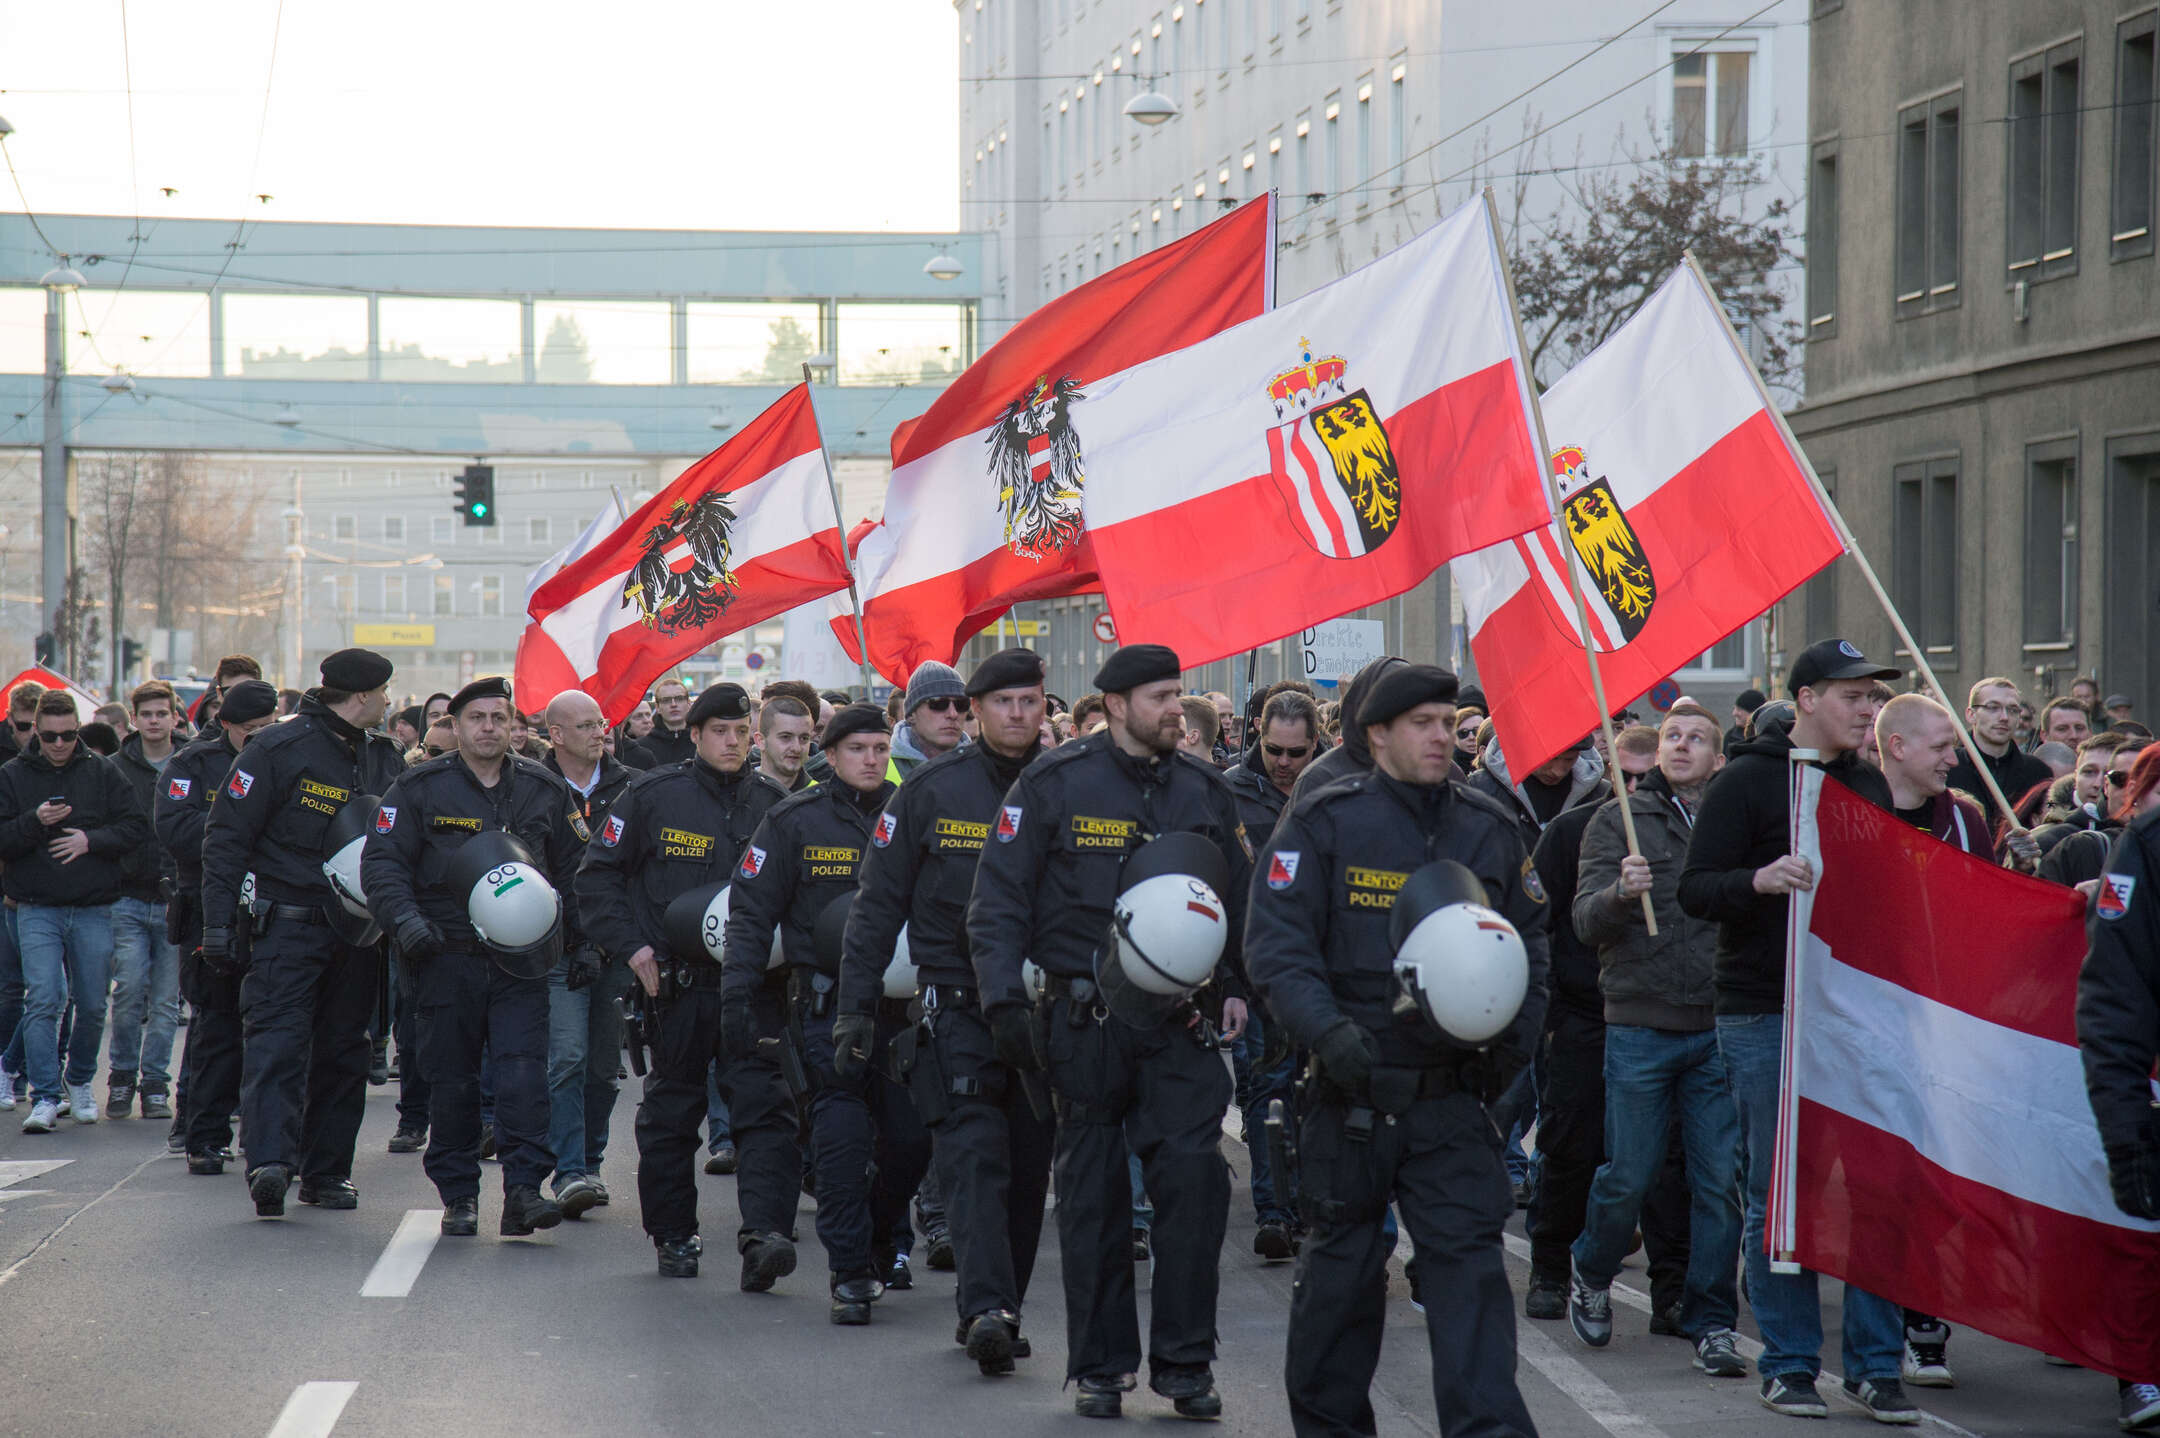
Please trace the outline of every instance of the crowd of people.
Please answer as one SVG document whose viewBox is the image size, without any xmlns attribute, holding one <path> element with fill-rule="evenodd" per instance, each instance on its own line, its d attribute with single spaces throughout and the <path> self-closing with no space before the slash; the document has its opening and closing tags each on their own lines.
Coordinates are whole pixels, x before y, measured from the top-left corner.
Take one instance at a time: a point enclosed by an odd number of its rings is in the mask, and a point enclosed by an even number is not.
<svg viewBox="0 0 2160 1438">
<path fill-rule="evenodd" d="M 1119 648 L 1077 703 L 1046 692 L 1040 657 L 1010 648 L 962 673 L 926 662 L 880 707 L 799 683 L 658 685 L 618 725 L 575 689 L 533 708 L 496 676 L 392 710 L 392 661 L 359 648 L 330 655 L 307 693 L 276 690 L 248 656 L 229 656 L 192 712 L 155 679 L 85 723 L 74 694 L 18 684 L 0 738 L 0 1101 L 31 1135 L 133 1115 L 170 1122 L 169 1147 L 206 1179 L 238 1161 L 256 1214 L 357 1207 L 352 1161 L 368 1084 L 399 1083 L 393 1153 L 420 1153 L 452 1238 L 478 1233 L 484 1159 L 501 1165 L 500 1233 L 527 1236 L 608 1205 L 603 1169 L 619 1085 L 635 1071 L 638 1204 L 660 1276 L 699 1274 L 698 1173 L 735 1175 L 741 1288 L 770 1291 L 795 1271 L 799 1194 L 813 1194 L 833 1324 L 861 1325 L 924 1264 L 955 1273 L 956 1341 L 992 1377 L 1032 1356 L 1023 1315 L 1052 1185 L 1076 1411 L 1115 1418 L 1141 1375 L 1182 1417 L 1215 1417 L 1216 1295 L 1232 1196 L 1221 1126 L 1233 1102 L 1243 1117 L 1256 1261 L 1299 1263 L 1284 1378 L 1299 1434 L 1371 1433 L 1388 1258 L 1407 1231 L 1442 1432 L 1527 1434 L 1501 1228 L 1525 1207 L 1532 1268 L 1522 1311 L 1602 1348 L 1614 1335 L 1611 1285 L 1639 1241 L 1648 1254 L 1652 1332 L 1685 1340 L 1704 1375 L 1749 1378 L 1737 1325 L 1743 1291 L 1760 1333 L 1759 1401 L 1779 1414 L 1824 1416 L 1817 1278 L 1773 1270 L 1762 1237 L 1779 1091 L 1788 898 L 1815 878 L 1787 843 L 1794 749 L 1888 812 L 1965 851 L 2083 891 L 2105 909 L 2160 806 L 2160 751 L 2126 699 L 2083 679 L 2036 706 L 2010 678 L 1983 678 L 1966 697 L 1967 754 L 1942 696 L 1892 690 L 1898 672 L 1829 639 L 1801 652 L 1777 701 L 1750 690 L 1725 717 L 1683 697 L 1646 725 L 1629 713 L 1534 768 L 1511 767 L 1483 694 L 1434 665 L 1379 659 L 1326 699 L 1298 680 L 1232 699 L 1183 693 L 1178 656 L 1154 644 Z M 1879 1422 L 1921 1420 L 1904 1387 L 1953 1385 L 1948 1324 L 1849 1284 L 1842 1307 L 1845 1392 Z M 1424 915 L 1471 901 L 1520 943 L 1521 998 L 1470 1040 L 1416 951 Z M 2137 1115 L 2107 1131 L 2119 1202 L 2160 1212 L 2160 1148 Z M 2152 993 L 2114 1027 L 2116 1068 L 2151 1062 Z M 2160 1383 L 2121 1384 L 2122 1427 L 2160 1427 Z M 1144 1345 L 1132 1266 L 1155 1264 Z"/>
</svg>

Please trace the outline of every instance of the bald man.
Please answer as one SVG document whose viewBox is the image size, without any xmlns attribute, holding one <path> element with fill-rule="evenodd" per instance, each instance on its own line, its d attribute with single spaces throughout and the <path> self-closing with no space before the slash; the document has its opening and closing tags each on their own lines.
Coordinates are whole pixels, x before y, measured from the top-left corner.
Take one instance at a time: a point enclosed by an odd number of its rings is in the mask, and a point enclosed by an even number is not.
<svg viewBox="0 0 2160 1438">
<path fill-rule="evenodd" d="M 1948 790 L 1948 779 L 1961 754 L 1950 712 L 1940 703 L 1915 693 L 1890 698 L 1878 715 L 1875 726 L 1881 768 L 1889 784 L 1898 816 L 1936 837 L 1993 862 L 1993 845 L 1983 811 L 1970 797 Z"/>
<path fill-rule="evenodd" d="M 549 1141 L 557 1162 L 551 1188 L 566 1217 L 576 1218 L 609 1200 L 600 1172 L 616 1092 L 615 1074 L 622 1041 L 622 1019 L 617 999 L 627 990 L 628 970 L 602 962 L 594 950 L 566 954 L 549 977 L 549 1033 L 547 1075 L 550 1112 Z M 555 696 L 542 715 L 552 749 L 543 762 L 562 776 L 580 801 L 589 832 L 597 832 L 614 801 L 638 773 L 605 752 L 608 725 L 596 700 L 573 688 Z"/>
</svg>

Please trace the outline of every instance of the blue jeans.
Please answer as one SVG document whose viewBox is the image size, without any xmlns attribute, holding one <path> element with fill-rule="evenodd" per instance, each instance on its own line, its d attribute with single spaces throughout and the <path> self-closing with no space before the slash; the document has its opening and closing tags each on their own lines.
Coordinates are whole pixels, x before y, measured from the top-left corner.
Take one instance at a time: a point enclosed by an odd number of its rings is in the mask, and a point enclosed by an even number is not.
<svg viewBox="0 0 2160 1438">
<path fill-rule="evenodd" d="M 16 909 L 9 906 L 0 909 L 0 1070 L 18 1075 L 23 1071 L 22 1048 L 19 1032 L 25 1006 L 25 990 L 20 956 L 16 941 Z"/>
<path fill-rule="evenodd" d="M 1536 1122 L 1539 1099 L 1539 1076 L 1533 1064 L 1524 1066 L 1500 1097 L 1488 1108 L 1493 1123 L 1504 1132 L 1503 1161 L 1511 1184 L 1520 1185 L 1532 1174 L 1535 1161 L 1523 1148 L 1523 1137 Z"/>
<path fill-rule="evenodd" d="M 135 1075 L 138 1087 L 146 1093 L 161 1094 L 169 1092 L 171 1053 L 179 1016 L 178 949 L 166 939 L 167 905 L 123 897 L 112 906 L 113 940 L 111 1026 L 108 1067 L 113 1076 Z"/>
<path fill-rule="evenodd" d="M 1154 1207 L 1144 1186 L 1141 1160 L 1137 1154 L 1128 1152 L 1129 1179 L 1132 1195 L 1132 1226 L 1136 1232 L 1151 1232 L 1154 1214 Z"/>
<path fill-rule="evenodd" d="M 1739 1181 L 1739 1125 L 1715 1031 L 1680 1033 L 1626 1025 L 1607 1025 L 1604 1054 L 1606 1159 L 1591 1182 L 1583 1230 L 1571 1248 L 1576 1266 L 1588 1283 L 1604 1287 L 1616 1276 L 1631 1244 L 1643 1204 L 1666 1162 L 1669 1129 L 1677 1105 L 1691 1203 L 1687 1273 L 1680 1328 L 1692 1338 L 1711 1328 L 1733 1328 L 1737 1315 L 1736 1281 L 1742 1221 Z"/>
<path fill-rule="evenodd" d="M 1249 1017 L 1247 1029 L 1235 1042 L 1232 1049 L 1237 1101 L 1250 1163 L 1250 1189 L 1258 1223 L 1294 1224 L 1295 1192 L 1278 1192 L 1272 1169 L 1265 1125 L 1270 1100 L 1282 1099 L 1288 1117 L 1293 1118 L 1293 1058 L 1287 1055 L 1273 1071 L 1260 1072 L 1255 1069 L 1265 1050 L 1264 1020 L 1256 1003 Z M 1295 1176 L 1286 1176 L 1284 1189 L 1290 1188 Z"/>
<path fill-rule="evenodd" d="M 110 906 L 65 907 L 22 905 L 17 908 L 17 931 L 26 990 L 22 1035 L 26 1068 L 34 1096 L 63 1100 L 62 1081 L 73 1086 L 92 1082 L 103 1037 L 114 938 Z M 72 993 L 77 1003 L 63 1077 L 58 1042 L 59 1022 Z"/>
<path fill-rule="evenodd" d="M 567 962 L 559 962 L 548 978 L 548 1027 L 546 1077 L 549 1102 L 549 1145 L 556 1161 L 555 1190 L 575 1178 L 598 1174 L 607 1142 L 609 1121 L 617 1096 L 615 1076 L 623 1023 L 617 1001 L 630 978 L 627 968 L 612 964 L 598 982 L 573 992 L 566 985 Z"/>
<path fill-rule="evenodd" d="M 1794 1274 L 1772 1273 L 1765 1244 L 1765 1218 L 1775 1142 L 1784 1018 L 1781 1014 L 1721 1016 L 1717 1019 L 1717 1041 L 1737 1108 L 1745 1161 L 1746 1201 L 1743 1239 L 1747 1292 L 1765 1346 L 1757 1368 L 1764 1378 L 1819 1373 L 1822 1335 L 1818 1277 L 1812 1270 Z M 1844 1375 L 1850 1381 L 1899 1377 L 1904 1336 L 1901 1308 L 1848 1282 L 1844 1295 L 1842 1332 Z"/>
</svg>

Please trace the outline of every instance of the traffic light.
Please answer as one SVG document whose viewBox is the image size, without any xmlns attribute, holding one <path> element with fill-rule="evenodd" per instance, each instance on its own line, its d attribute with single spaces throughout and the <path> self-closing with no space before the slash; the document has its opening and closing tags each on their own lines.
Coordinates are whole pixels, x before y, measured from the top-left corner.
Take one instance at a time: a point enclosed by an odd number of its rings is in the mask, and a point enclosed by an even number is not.
<svg viewBox="0 0 2160 1438">
<path fill-rule="evenodd" d="M 467 526 L 492 526 L 496 523 L 494 499 L 494 474 L 492 466 L 475 464 L 464 467 L 456 483 L 457 508 Z"/>
<path fill-rule="evenodd" d="M 130 637 L 123 636 L 121 643 L 121 659 L 120 678 L 135 673 L 143 657 L 144 649 L 143 645 Z"/>
</svg>

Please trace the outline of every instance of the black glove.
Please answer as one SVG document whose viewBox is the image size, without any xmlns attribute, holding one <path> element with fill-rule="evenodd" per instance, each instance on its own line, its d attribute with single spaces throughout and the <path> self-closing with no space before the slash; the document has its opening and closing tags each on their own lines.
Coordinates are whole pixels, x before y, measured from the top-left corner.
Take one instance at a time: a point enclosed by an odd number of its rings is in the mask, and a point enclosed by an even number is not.
<svg viewBox="0 0 2160 1438">
<path fill-rule="evenodd" d="M 2160 1219 L 2160 1143 L 2149 1133 L 2134 1143 L 2106 1143 L 2105 1151 L 2112 1194 L 2117 1207 L 2130 1216 L 2142 1219 Z"/>
<path fill-rule="evenodd" d="M 1323 1032 L 1313 1045 L 1313 1052 L 1320 1062 L 1325 1077 L 1340 1088 L 1355 1088 L 1368 1081 L 1376 1058 L 1376 1050 L 1372 1035 L 1352 1019 L 1343 1018 Z"/>
<path fill-rule="evenodd" d="M 606 972 L 607 962 L 597 949 L 585 944 L 571 951 L 567 957 L 565 979 L 566 990 L 576 992 L 599 982 Z"/>
<path fill-rule="evenodd" d="M 726 1061 L 732 1063 L 747 1060 L 755 1054 L 755 1037 L 751 1007 L 747 1000 L 737 999 L 723 1003 L 720 1024 L 722 1051 Z"/>
<path fill-rule="evenodd" d="M 441 932 L 431 921 L 416 913 L 401 922 L 395 931 L 394 941 L 400 953 L 410 962 L 424 962 L 440 955 L 444 941 Z"/>
<path fill-rule="evenodd" d="M 235 966 L 232 951 L 232 931 L 227 927 L 208 927 L 203 932 L 199 951 L 205 964 L 218 973 L 230 973 Z"/>
<path fill-rule="evenodd" d="M 867 1072 L 874 1039 L 874 1021 L 871 1016 L 857 1013 L 842 1013 L 835 1017 L 832 1028 L 834 1074 L 844 1082 L 854 1083 Z"/>
<path fill-rule="evenodd" d="M 1018 1003 L 1008 1003 L 993 1009 L 988 1017 L 998 1060 L 1018 1072 L 1029 1073 L 1041 1072 L 1047 1067 L 1038 1047 L 1034 1014 L 1029 1006 Z"/>
</svg>

